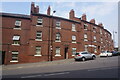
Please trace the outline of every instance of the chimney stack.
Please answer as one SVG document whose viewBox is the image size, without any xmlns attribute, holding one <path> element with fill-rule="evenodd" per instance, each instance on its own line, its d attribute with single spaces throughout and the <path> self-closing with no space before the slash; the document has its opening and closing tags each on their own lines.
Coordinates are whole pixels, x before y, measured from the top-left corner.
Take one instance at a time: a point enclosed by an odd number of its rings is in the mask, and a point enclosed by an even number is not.
<svg viewBox="0 0 120 80">
<path fill-rule="evenodd" d="M 50 5 L 47 10 L 47 15 L 50 15 L 51 10 Z"/>
<path fill-rule="evenodd" d="M 94 23 L 95 25 L 95 19 L 91 19 L 90 22 L 90 23 Z"/>
<path fill-rule="evenodd" d="M 31 13 L 30 11 L 31 14 L 34 13 L 34 9 L 35 5 L 33 1 L 31 4 Z"/>
<path fill-rule="evenodd" d="M 82 20 L 86 21 L 87 19 L 86 18 L 86 14 L 83 14 L 82 16 Z"/>
<path fill-rule="evenodd" d="M 31 13 L 30 11 L 31 15 L 33 13 L 39 13 L 39 6 L 36 6 L 35 8 L 35 3 L 33 1 L 31 4 Z"/>
<path fill-rule="evenodd" d="M 39 13 L 39 7 L 38 4 L 35 8 L 35 13 Z"/>
<path fill-rule="evenodd" d="M 75 13 L 73 9 L 72 9 L 69 14 L 69 19 L 73 19 L 75 17 Z"/>
<path fill-rule="evenodd" d="M 101 23 L 97 24 L 101 27 L 103 27 L 103 24 Z"/>
</svg>

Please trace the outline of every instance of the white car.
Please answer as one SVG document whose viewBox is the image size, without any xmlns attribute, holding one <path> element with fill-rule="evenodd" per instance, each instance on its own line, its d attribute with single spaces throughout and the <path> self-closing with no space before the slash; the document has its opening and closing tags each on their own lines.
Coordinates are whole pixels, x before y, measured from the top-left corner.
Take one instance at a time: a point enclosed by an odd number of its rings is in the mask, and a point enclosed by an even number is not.
<svg viewBox="0 0 120 80">
<path fill-rule="evenodd" d="M 108 51 L 103 51 L 100 53 L 100 57 L 105 57 L 112 56 L 112 53 Z"/>
</svg>

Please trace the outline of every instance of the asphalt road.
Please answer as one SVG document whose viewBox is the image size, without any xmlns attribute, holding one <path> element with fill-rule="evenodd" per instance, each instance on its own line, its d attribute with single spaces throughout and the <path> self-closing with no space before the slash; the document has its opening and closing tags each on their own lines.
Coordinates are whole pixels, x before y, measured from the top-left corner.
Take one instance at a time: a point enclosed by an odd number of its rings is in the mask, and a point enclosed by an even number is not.
<svg viewBox="0 0 120 80">
<path fill-rule="evenodd" d="M 40 65 L 36 64 L 38 65 L 32 65 L 29 67 L 21 67 L 23 68 L 17 67 L 19 68 L 5 69 L 3 67 L 3 78 L 118 78 L 118 56 L 113 56 L 115 57 L 108 57 L 98 58 L 95 60 L 91 60 L 83 62 L 79 61 L 74 61 L 74 59 L 69 60 L 68 63 L 66 60 L 66 63 L 54 64 L 44 66 Z"/>
</svg>

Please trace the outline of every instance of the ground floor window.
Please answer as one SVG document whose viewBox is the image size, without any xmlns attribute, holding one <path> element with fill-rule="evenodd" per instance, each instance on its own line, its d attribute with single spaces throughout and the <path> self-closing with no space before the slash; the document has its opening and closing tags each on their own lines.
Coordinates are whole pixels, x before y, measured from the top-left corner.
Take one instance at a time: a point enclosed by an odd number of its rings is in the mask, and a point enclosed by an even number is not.
<svg viewBox="0 0 120 80">
<path fill-rule="evenodd" d="M 12 51 L 12 61 L 9 62 L 18 62 L 18 56 L 19 52 L 17 51 Z"/>
<path fill-rule="evenodd" d="M 60 47 L 56 47 L 56 55 L 54 56 L 60 55 Z"/>
<path fill-rule="evenodd" d="M 76 48 L 72 48 L 72 55 L 75 55 L 76 51 Z"/>
<path fill-rule="evenodd" d="M 42 47 L 38 46 L 36 48 L 36 55 L 41 55 L 41 48 Z"/>
</svg>

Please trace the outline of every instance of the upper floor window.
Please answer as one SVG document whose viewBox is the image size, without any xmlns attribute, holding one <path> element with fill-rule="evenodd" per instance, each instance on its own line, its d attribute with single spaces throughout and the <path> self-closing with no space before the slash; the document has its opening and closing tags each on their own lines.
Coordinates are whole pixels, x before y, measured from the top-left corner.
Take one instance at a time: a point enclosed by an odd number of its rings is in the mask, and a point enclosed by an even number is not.
<svg viewBox="0 0 120 80">
<path fill-rule="evenodd" d="M 76 36 L 74 35 L 72 35 L 72 43 L 76 43 Z"/>
<path fill-rule="evenodd" d="M 11 45 L 20 45 L 20 36 L 18 35 L 14 35 L 13 38 L 13 44 Z"/>
<path fill-rule="evenodd" d="M 56 29 L 61 29 L 61 25 L 60 27 L 61 23 L 60 20 L 57 20 L 56 23 Z"/>
<path fill-rule="evenodd" d="M 54 41 L 59 42 L 61 41 L 61 37 L 60 33 L 56 33 L 56 40 Z"/>
<path fill-rule="evenodd" d="M 94 41 L 95 43 L 96 41 L 96 36 L 93 37 Z"/>
<path fill-rule="evenodd" d="M 40 40 L 41 42 L 42 38 L 42 31 L 37 31 L 36 34 L 36 40 Z"/>
<path fill-rule="evenodd" d="M 84 30 L 87 30 L 88 25 L 86 24 L 84 24 Z"/>
<path fill-rule="evenodd" d="M 87 34 L 85 32 L 84 37 L 84 41 L 88 41 L 87 38 Z"/>
<path fill-rule="evenodd" d="M 102 34 L 102 30 L 100 28 L 100 34 Z"/>
<path fill-rule="evenodd" d="M 54 56 L 60 56 L 60 47 L 56 47 L 56 55 Z"/>
<path fill-rule="evenodd" d="M 19 52 L 17 51 L 12 51 L 12 60 L 9 62 L 18 62 L 18 56 Z"/>
<path fill-rule="evenodd" d="M 96 33 L 96 27 L 94 25 L 93 30 L 93 32 Z"/>
<path fill-rule="evenodd" d="M 37 25 L 42 25 L 43 21 L 43 20 L 40 16 L 37 20 Z"/>
<path fill-rule="evenodd" d="M 34 56 L 41 56 L 41 46 L 36 46 L 36 55 Z"/>
<path fill-rule="evenodd" d="M 75 24 L 72 24 L 72 31 L 76 31 L 76 29 Z"/>
<path fill-rule="evenodd" d="M 15 28 L 20 28 L 21 24 L 21 20 L 16 20 L 15 23 Z"/>
</svg>

